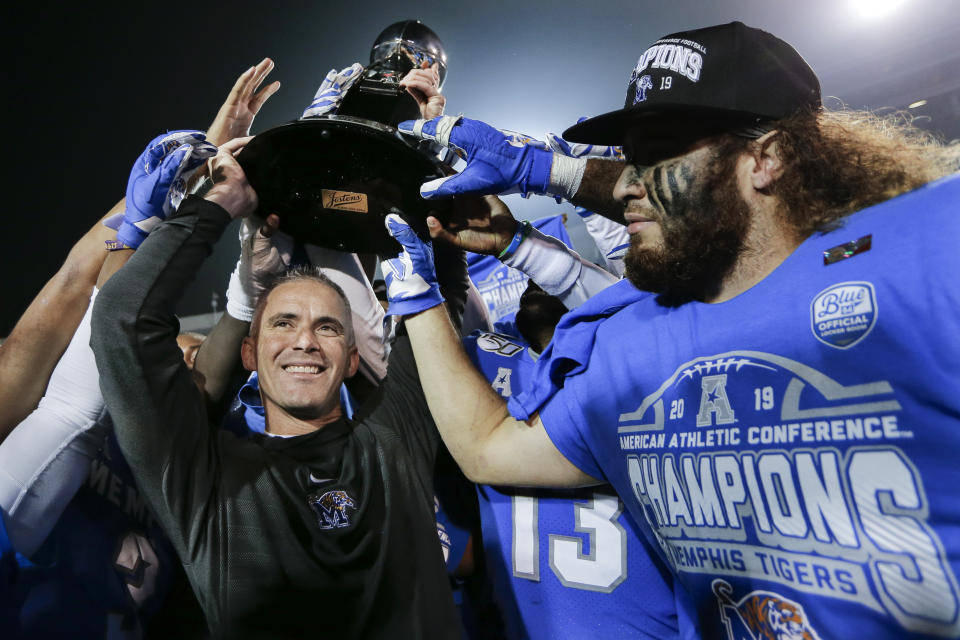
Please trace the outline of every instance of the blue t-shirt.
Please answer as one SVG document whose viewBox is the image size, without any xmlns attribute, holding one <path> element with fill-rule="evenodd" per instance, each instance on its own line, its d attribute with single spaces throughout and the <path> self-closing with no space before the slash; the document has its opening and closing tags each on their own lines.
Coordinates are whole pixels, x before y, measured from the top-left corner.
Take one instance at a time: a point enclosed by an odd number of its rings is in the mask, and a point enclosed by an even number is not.
<svg viewBox="0 0 960 640">
<path fill-rule="evenodd" d="M 152 517 L 111 434 L 105 447 L 92 462 L 87 480 L 67 506 L 42 546 L 31 558 L 33 564 L 21 561 L 13 574 L 8 574 L 9 555 L 4 545 L 2 595 L 3 604 L 0 610 L 0 634 L 4 638 L 137 638 L 142 636 L 144 622 L 158 609 L 169 590 L 177 560 L 171 545 Z"/>
<path fill-rule="evenodd" d="M 960 637 L 960 503 L 958 499 L 960 435 L 960 178 L 952 177 L 851 215 L 833 232 L 809 238 L 768 277 L 734 299 L 718 304 L 691 303 L 666 309 L 625 282 L 614 286 L 565 317 L 545 361 L 538 362 L 537 385 L 510 407 L 517 415 L 538 410 L 551 440 L 567 458 L 586 473 L 611 483 L 636 521 L 694 599 L 704 638 L 843 637 Z"/>
<path fill-rule="evenodd" d="M 478 489 L 484 551 L 496 598 L 510 638 L 560 639 L 647 637 L 659 639 L 677 637 L 677 611 L 670 574 L 642 537 L 609 486 L 563 491 L 501 488 L 480 485 Z M 525 384 L 534 363 L 524 343 L 515 337 L 477 332 L 464 340 L 464 348 L 477 367 L 501 395 L 508 398 Z"/>
</svg>

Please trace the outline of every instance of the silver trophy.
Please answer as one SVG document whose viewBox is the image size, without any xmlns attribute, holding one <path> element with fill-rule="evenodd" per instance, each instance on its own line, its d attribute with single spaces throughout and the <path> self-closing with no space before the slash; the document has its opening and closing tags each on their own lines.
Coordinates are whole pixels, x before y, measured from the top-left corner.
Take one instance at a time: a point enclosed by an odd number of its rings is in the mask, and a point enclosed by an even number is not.
<svg viewBox="0 0 960 640">
<path fill-rule="evenodd" d="M 398 83 L 413 68 L 437 65 L 442 86 L 446 73 L 446 56 L 441 42 L 434 32 L 418 21 L 407 20 L 390 25 L 378 36 L 371 50 L 369 65 L 343 98 L 337 114 L 306 118 L 275 127 L 256 136 L 237 157 L 260 200 L 255 216 L 264 218 L 274 212 L 280 216 L 280 228 L 300 241 L 345 251 L 393 254 L 400 248 L 384 229 L 383 219 L 388 213 L 398 211 L 422 237 L 427 238 L 426 215 L 445 216 L 449 203 L 422 200 L 418 191 L 421 183 L 449 174 L 448 158 L 430 145 L 404 138 L 394 127 L 398 122 L 421 117 L 417 103 Z"/>
</svg>

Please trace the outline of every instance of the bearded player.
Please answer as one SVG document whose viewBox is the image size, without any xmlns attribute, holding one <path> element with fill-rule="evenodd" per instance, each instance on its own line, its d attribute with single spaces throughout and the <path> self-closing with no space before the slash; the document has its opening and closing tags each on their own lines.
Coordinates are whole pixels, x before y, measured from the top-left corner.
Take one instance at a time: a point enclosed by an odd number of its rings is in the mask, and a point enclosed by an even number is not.
<svg viewBox="0 0 960 640">
<path fill-rule="evenodd" d="M 959 447 L 960 295 L 956 282 L 957 196 L 957 146 L 942 148 L 909 129 L 863 115 L 824 112 L 816 76 L 794 49 L 768 33 L 734 23 L 666 36 L 643 51 L 631 75 L 625 109 L 586 121 L 565 133 L 574 140 L 625 145 L 627 165 L 566 162 L 517 150 L 474 121 L 460 121 L 441 136 L 473 161 L 447 183 L 424 186 L 426 194 L 477 190 L 481 173 L 497 188 L 564 195 L 592 209 L 625 218 L 631 238 L 626 281 L 610 288 L 562 320 L 528 387 L 504 403 L 475 376 L 441 314 L 431 310 L 407 319 L 429 403 L 451 452 L 471 478 L 481 482 L 555 487 L 610 482 L 643 532 L 694 601 L 697 616 L 686 623 L 707 638 L 737 638 L 775 631 L 789 611 L 791 630 L 812 637 L 856 633 L 874 638 L 960 636 L 958 504 L 951 490 L 960 480 L 953 454 Z M 621 211 L 600 203 L 598 175 L 620 174 L 613 193 Z M 761 600 L 770 620 L 756 620 L 749 603 Z M 429 122 L 420 134 L 436 136 Z"/>
</svg>

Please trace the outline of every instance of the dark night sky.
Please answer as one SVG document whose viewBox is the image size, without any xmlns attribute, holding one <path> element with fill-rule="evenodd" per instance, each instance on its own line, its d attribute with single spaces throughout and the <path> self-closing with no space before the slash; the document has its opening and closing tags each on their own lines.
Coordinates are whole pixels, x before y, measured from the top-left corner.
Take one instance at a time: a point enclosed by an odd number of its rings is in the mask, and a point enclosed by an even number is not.
<svg viewBox="0 0 960 640">
<path fill-rule="evenodd" d="M 0 309 L 0 335 L 6 335 L 36 292 L 59 266 L 73 242 L 123 194 L 130 166 L 147 142 L 164 129 L 206 128 L 239 73 L 269 55 L 278 65 L 269 79 L 282 81 L 280 92 L 267 103 L 254 125 L 254 133 L 298 116 L 328 69 L 367 61 L 372 40 L 389 22 L 419 18 L 441 35 L 448 53 L 447 110 L 534 135 L 561 131 L 581 117 L 621 107 L 626 83 L 637 58 L 649 43 L 665 33 L 738 19 L 773 32 L 796 46 L 820 76 L 825 95 L 837 96 L 852 106 L 901 107 L 926 97 L 929 105 L 914 110 L 933 128 L 960 138 L 960 12 L 954 0 L 906 0 L 885 16 L 860 16 L 855 0 L 657 0 L 561 0 L 526 2 L 297 2 L 232 2 L 156 3 L 101 4 L 20 3 L 2 19 L 6 47 L 4 149 L 6 153 L 3 270 L 5 274 Z M 223 292 L 234 257 L 235 236 L 228 231 L 229 242 L 222 243 L 182 305 L 181 313 L 209 312 L 211 291 Z M 518 217 L 533 218 L 571 210 L 541 198 L 523 202 L 509 201 Z M 577 219 L 570 230 L 577 242 L 583 234 Z"/>
</svg>

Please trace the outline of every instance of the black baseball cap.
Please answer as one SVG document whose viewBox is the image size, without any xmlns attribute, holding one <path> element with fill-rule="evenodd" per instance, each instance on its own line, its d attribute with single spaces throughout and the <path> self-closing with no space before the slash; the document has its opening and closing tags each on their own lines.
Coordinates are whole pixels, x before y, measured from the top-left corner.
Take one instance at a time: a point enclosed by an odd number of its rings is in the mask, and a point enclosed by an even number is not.
<svg viewBox="0 0 960 640">
<path fill-rule="evenodd" d="M 631 74 L 623 109 L 588 119 L 566 130 L 562 136 L 568 141 L 607 145 L 623 145 L 629 132 L 634 144 L 630 152 L 632 161 L 648 164 L 681 153 L 697 140 L 726 131 L 762 131 L 762 124 L 788 116 L 802 109 L 819 109 L 821 105 L 820 84 L 812 69 L 792 46 L 765 31 L 747 26 L 740 22 L 671 34 L 658 40 L 644 51 Z"/>
</svg>

